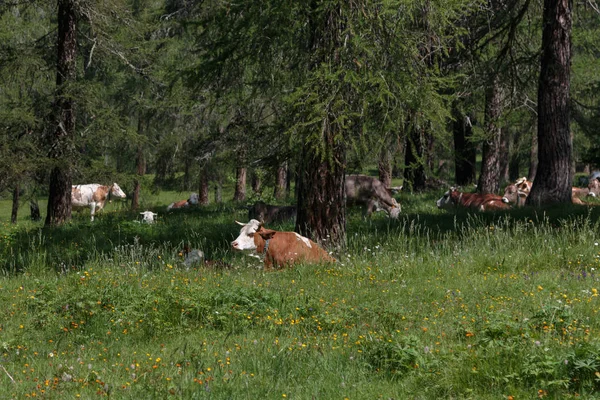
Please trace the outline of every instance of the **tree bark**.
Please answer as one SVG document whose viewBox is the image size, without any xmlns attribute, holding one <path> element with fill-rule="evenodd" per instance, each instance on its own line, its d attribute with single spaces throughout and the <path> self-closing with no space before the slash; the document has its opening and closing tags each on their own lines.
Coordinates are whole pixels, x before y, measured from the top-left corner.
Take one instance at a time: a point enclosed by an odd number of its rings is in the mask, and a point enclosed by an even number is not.
<svg viewBox="0 0 600 400">
<path fill-rule="evenodd" d="M 476 179 L 476 147 L 472 139 L 473 135 L 472 120 L 461 112 L 456 104 L 453 107 L 453 129 L 455 164 L 455 180 L 457 185 L 461 186 L 465 186 L 474 184 Z"/>
<path fill-rule="evenodd" d="M 69 220 L 71 216 L 71 161 L 68 153 L 69 141 L 73 138 L 75 130 L 75 117 L 73 96 L 66 92 L 68 84 L 75 81 L 76 75 L 76 37 L 77 29 L 76 6 L 74 0 L 58 0 L 58 9 L 57 54 L 57 93 L 56 97 L 57 113 L 55 132 L 51 139 L 51 148 L 49 156 L 55 161 L 50 177 L 49 195 L 45 225 L 50 226 L 59 225 Z"/>
<path fill-rule="evenodd" d="M 486 139 L 483 145 L 481 172 L 478 183 L 478 193 L 497 193 L 499 189 L 500 172 L 500 154 L 502 131 L 498 121 L 502 113 L 502 91 L 497 73 L 492 79 L 486 91 L 485 122 L 486 128 Z"/>
<path fill-rule="evenodd" d="M 200 172 L 199 183 L 199 204 L 204 206 L 210 204 L 209 195 L 209 183 L 208 174 L 205 168 L 201 168 Z"/>
<path fill-rule="evenodd" d="M 255 168 L 252 172 L 251 177 L 251 185 L 253 193 L 256 196 L 260 196 L 262 187 L 262 180 L 260 176 L 260 175 L 256 169 Z"/>
<path fill-rule="evenodd" d="M 277 169 L 276 178 L 276 182 L 274 192 L 274 197 L 278 200 L 282 200 L 286 195 L 286 191 L 288 178 L 287 173 L 287 161 L 280 164 Z"/>
<path fill-rule="evenodd" d="M 530 155 L 530 161 L 528 175 L 527 179 L 532 182 L 535 180 L 537 172 L 538 162 L 538 136 L 536 131 L 532 135 Z"/>
<path fill-rule="evenodd" d="M 538 91 L 538 164 L 536 177 L 526 203 L 535 206 L 557 203 L 571 203 L 571 195 L 573 176 L 571 171 L 572 145 L 570 130 L 569 91 L 570 87 L 572 0 L 544 0 L 544 7 L 541 66 Z"/>
<path fill-rule="evenodd" d="M 237 202 L 242 202 L 246 200 L 246 186 L 247 168 L 245 167 L 238 166 L 236 170 L 236 185 L 233 200 Z"/>
<path fill-rule="evenodd" d="M 424 159 L 425 154 L 423 128 L 414 121 L 413 127 L 411 126 L 405 149 L 404 186 L 412 191 L 419 192 L 424 190 L 426 186 L 426 177 Z"/>
<path fill-rule="evenodd" d="M 386 187 L 391 187 L 392 179 L 392 152 L 387 146 L 380 151 L 378 163 L 378 167 L 379 179 Z"/>
<path fill-rule="evenodd" d="M 13 191 L 12 211 L 11 214 L 11 221 L 12 225 L 17 223 L 18 214 L 19 202 L 20 192 L 19 194 L 20 189 L 19 185 L 17 182 Z"/>
<path fill-rule="evenodd" d="M 216 181 L 218 182 L 215 182 L 215 190 L 214 194 L 215 198 L 215 203 L 219 204 L 223 202 L 222 197 L 222 185 L 220 181 Z"/>
<path fill-rule="evenodd" d="M 183 191 L 189 191 L 190 189 L 190 169 L 192 160 L 188 157 L 186 156 L 184 160 L 184 172 L 182 186 Z"/>
<path fill-rule="evenodd" d="M 302 168 L 297 178 L 297 208 L 296 231 L 328 247 L 333 247 L 337 248 L 345 246 L 346 240 L 345 187 L 344 183 L 345 179 L 344 163 L 345 159 L 345 148 L 343 143 L 336 142 L 335 137 L 341 137 L 341 133 L 333 132 L 334 128 L 340 129 L 337 125 L 331 126 L 326 119 L 323 135 L 325 150 L 331 157 L 323 157 L 310 146 L 306 144 L 303 150 Z M 328 160 L 337 160 L 333 164 Z"/>
</svg>

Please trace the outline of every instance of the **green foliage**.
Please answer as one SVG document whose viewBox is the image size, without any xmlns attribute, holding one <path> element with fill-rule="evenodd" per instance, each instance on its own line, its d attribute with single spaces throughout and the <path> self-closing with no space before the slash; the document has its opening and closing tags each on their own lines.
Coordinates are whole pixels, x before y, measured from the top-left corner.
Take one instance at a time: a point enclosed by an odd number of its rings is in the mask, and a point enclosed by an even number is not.
<svg viewBox="0 0 600 400">
<path fill-rule="evenodd" d="M 573 397 L 598 395 L 599 350 L 597 341 L 599 300 L 598 209 L 583 207 L 524 209 L 495 214 L 448 213 L 435 209 L 434 202 L 439 193 L 398 195 L 404 211 L 397 222 L 377 214 L 365 222 L 359 209 L 349 211 L 347 249 L 336 256 L 338 263 L 328 266 L 306 265 L 265 273 L 259 260 L 230 251 L 230 242 L 239 232 L 232 220 L 245 218 L 247 211 L 229 204 L 165 213 L 160 210 L 179 194 L 170 192 L 169 197 L 150 197 L 160 215 L 154 226 L 133 222 L 139 217 L 110 204 L 91 225 L 86 214 L 59 229 L 3 226 L 0 247 L 5 270 L 0 285 L 0 301 L 6 305 L 0 312 L 0 360 L 13 379 L 0 380 L 1 391 L 15 397 L 30 395 L 95 397 L 98 393 L 125 398 L 191 397 L 200 390 L 217 398 L 296 397 L 402 398 L 417 393 L 419 398 Z M 185 267 L 179 252 L 185 243 L 204 251 L 208 259 L 224 262 L 219 265 Z M 291 230 L 291 222 L 273 228 Z M 7 215 L 7 206 L 0 208 L 0 215 Z"/>
</svg>

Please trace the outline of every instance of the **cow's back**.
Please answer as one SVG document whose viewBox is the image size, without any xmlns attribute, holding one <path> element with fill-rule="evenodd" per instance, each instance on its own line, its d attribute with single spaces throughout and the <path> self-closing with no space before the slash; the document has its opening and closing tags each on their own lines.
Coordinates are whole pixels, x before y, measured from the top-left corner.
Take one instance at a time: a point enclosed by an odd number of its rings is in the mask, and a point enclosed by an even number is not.
<svg viewBox="0 0 600 400">
<path fill-rule="evenodd" d="M 99 184 L 85 184 L 81 185 L 72 185 L 72 197 L 71 199 L 73 208 L 89 207 L 94 200 L 94 195 L 97 190 L 101 185 Z"/>
<path fill-rule="evenodd" d="M 315 263 L 332 262 L 336 261 L 326 251 L 313 241 L 294 232 L 276 232 L 274 236 L 269 240 L 269 245 L 265 262 L 265 266 L 270 262 L 278 266 L 292 265 L 301 262 Z M 259 253 L 262 249 L 258 249 Z"/>
</svg>

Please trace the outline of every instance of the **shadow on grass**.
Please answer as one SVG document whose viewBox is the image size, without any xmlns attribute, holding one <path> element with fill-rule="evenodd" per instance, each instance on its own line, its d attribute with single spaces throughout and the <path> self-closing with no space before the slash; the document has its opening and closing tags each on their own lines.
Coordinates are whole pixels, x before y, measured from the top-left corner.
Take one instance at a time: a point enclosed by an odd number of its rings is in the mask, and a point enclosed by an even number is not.
<svg viewBox="0 0 600 400">
<path fill-rule="evenodd" d="M 140 223 L 139 212 L 122 211 L 99 214 L 94 222 L 90 222 L 87 214 L 74 216 L 72 222 L 57 228 L 36 228 L 19 230 L 0 238 L 0 269 L 7 273 L 18 273 L 31 268 L 53 269 L 58 272 L 68 269 L 82 268 L 88 261 L 103 257 L 109 259 L 116 249 L 132 245 L 142 246 L 141 250 L 152 249 L 152 254 L 163 254 L 164 259 L 174 259 L 184 244 L 203 250 L 207 259 L 231 260 L 230 242 L 239 234 L 239 227 L 234 221 L 247 221 L 247 210 L 242 206 L 231 203 L 164 212 L 164 208 L 153 210 L 159 213 L 157 222 L 151 225 Z M 469 230 L 500 224 L 527 223 L 546 226 L 550 229 L 561 229 L 564 225 L 572 229 L 580 218 L 597 225 L 600 218 L 600 207 L 567 205 L 534 209 L 529 207 L 494 213 L 478 213 L 460 209 L 448 211 L 438 210 L 435 206 L 439 193 L 427 193 L 415 195 L 403 194 L 400 198 L 402 205 L 402 214 L 398 220 L 391 220 L 379 213 L 368 220 L 364 218 L 360 209 L 349 209 L 347 215 L 347 237 L 357 237 L 359 241 L 385 241 L 391 237 L 401 235 L 422 237 L 426 240 L 442 240 L 449 235 L 458 240 Z M 269 226 L 277 230 L 293 230 L 294 224 L 290 222 Z"/>
</svg>

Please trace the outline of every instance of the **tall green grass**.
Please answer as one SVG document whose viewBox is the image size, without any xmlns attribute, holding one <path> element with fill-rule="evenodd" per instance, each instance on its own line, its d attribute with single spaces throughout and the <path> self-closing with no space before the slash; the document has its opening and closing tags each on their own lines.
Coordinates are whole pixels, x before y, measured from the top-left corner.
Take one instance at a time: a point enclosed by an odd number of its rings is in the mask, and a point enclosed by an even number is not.
<svg viewBox="0 0 600 400">
<path fill-rule="evenodd" d="M 155 398 L 272 399 L 471 398 L 476 399 L 597 397 L 600 386 L 599 296 L 600 240 L 598 210 L 594 207 L 527 209 L 495 214 L 449 213 L 434 209 L 435 194 L 402 195 L 403 214 L 397 222 L 378 215 L 365 221 L 360 210 L 348 211 L 348 247 L 334 255 L 339 261 L 332 265 L 306 265 L 265 273 L 259 260 L 229 250 L 239 228 L 233 221 L 247 219 L 245 207 L 229 203 L 165 214 L 158 203 L 159 219 L 155 225 L 138 224 L 134 213 L 108 209 L 91 224 L 85 215 L 58 229 L 44 229 L 39 226 L 5 229 L 0 245 L 3 276 L 0 281 L 0 393 L 6 398 Z M 180 251 L 184 243 L 204 250 L 208 258 L 226 262 L 226 266 L 184 268 Z M 276 229 L 293 229 L 292 223 L 274 225 Z"/>
</svg>

